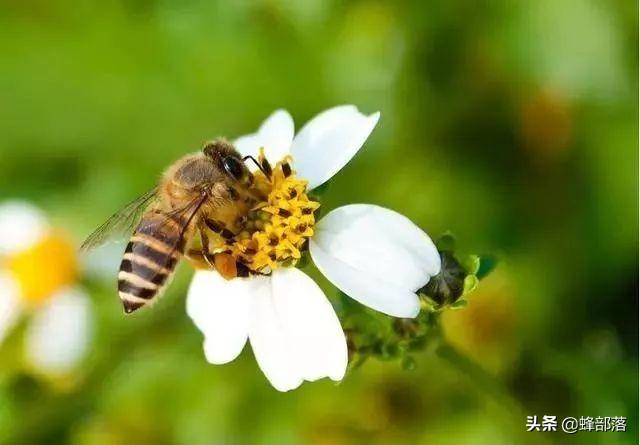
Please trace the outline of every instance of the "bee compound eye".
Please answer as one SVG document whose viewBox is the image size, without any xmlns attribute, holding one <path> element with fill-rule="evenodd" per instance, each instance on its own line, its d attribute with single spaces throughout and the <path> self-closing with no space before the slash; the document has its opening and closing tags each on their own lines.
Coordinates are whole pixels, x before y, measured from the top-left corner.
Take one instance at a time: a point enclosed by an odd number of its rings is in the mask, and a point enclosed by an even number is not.
<svg viewBox="0 0 640 445">
<path fill-rule="evenodd" d="M 233 157 L 226 157 L 223 161 L 223 165 L 225 170 L 233 179 L 238 180 L 242 178 L 243 174 L 243 170 L 241 162 L 237 159 Z"/>
</svg>

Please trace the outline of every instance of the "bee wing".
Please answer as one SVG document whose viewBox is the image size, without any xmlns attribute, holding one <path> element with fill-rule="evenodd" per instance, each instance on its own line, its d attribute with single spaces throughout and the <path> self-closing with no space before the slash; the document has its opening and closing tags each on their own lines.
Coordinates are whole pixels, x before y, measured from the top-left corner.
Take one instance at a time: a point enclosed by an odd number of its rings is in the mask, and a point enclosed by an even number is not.
<svg viewBox="0 0 640 445">
<path fill-rule="evenodd" d="M 202 195 L 196 196 L 183 206 L 167 211 L 155 211 L 156 217 L 142 223 L 136 230 L 145 233 L 151 232 L 155 233 L 170 232 L 174 231 L 166 229 L 173 227 L 175 231 L 176 225 L 179 227 L 176 233 L 177 237 L 175 240 L 177 246 L 183 239 L 187 230 L 203 204 L 209 199 L 208 195 Z"/>
<path fill-rule="evenodd" d="M 93 232 L 81 245 L 81 251 L 88 251 L 103 244 L 110 239 L 115 239 L 130 235 L 144 212 L 156 198 L 157 194 L 157 187 L 154 188 L 132 201 L 113 215 Z"/>
</svg>

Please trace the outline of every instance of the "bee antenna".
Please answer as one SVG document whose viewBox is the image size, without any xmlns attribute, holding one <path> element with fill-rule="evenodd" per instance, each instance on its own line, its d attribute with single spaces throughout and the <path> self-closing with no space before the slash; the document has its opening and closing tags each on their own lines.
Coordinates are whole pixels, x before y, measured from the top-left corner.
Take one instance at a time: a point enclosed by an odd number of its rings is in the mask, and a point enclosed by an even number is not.
<svg viewBox="0 0 640 445">
<path fill-rule="evenodd" d="M 242 158 L 242 161 L 245 162 L 248 160 L 251 160 L 266 177 L 270 177 L 270 175 L 265 169 L 253 156 L 249 155 L 246 156 Z"/>
</svg>

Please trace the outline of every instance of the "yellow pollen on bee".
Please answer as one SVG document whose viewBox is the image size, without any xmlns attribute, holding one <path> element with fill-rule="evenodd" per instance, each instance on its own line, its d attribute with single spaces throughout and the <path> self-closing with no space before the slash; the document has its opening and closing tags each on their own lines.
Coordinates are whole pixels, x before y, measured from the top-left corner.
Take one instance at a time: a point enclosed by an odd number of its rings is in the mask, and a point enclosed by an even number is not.
<svg viewBox="0 0 640 445">
<path fill-rule="evenodd" d="M 306 193 L 307 181 L 295 177 L 295 173 L 290 170 L 291 158 L 287 157 L 275 165 L 269 178 L 261 172 L 255 172 L 254 187 L 266 198 L 250 211 L 242 231 L 231 239 L 221 241 L 224 243 L 215 250 L 228 252 L 254 273 L 268 273 L 282 266 L 294 266 L 300 258 L 308 238 L 314 234 L 315 218 L 314 213 L 321 205 L 317 202 L 309 199 Z M 260 161 L 264 161 L 264 154 L 260 152 Z"/>
<path fill-rule="evenodd" d="M 76 280 L 78 272 L 78 265 L 74 247 L 67 238 L 58 233 L 52 232 L 46 235 L 36 244 L 7 258 L 5 264 L 8 270 L 16 279 L 20 287 L 21 295 L 28 304 L 37 305 L 45 301 L 58 290 L 72 283 Z"/>
</svg>

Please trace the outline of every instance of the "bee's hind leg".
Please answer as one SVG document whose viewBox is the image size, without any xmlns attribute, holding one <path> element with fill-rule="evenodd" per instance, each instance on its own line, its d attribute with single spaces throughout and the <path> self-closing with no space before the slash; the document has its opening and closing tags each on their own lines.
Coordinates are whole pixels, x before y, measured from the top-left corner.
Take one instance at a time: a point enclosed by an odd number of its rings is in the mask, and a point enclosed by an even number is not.
<svg viewBox="0 0 640 445">
<path fill-rule="evenodd" d="M 238 266 L 234 257 L 230 253 L 223 252 L 211 254 L 208 247 L 208 238 L 205 232 L 208 229 L 219 235 L 228 241 L 233 239 L 235 235 L 232 231 L 225 227 L 223 223 L 206 218 L 199 227 L 201 234 L 203 249 L 202 253 L 212 268 L 218 271 L 222 277 L 228 280 L 238 276 Z"/>
<path fill-rule="evenodd" d="M 198 249 L 189 249 L 184 255 L 186 260 L 196 269 L 208 269 L 211 267 L 209 261 L 205 260 L 205 256 L 203 254 L 202 250 Z"/>
<path fill-rule="evenodd" d="M 207 234 L 207 230 L 211 230 L 220 235 L 226 239 L 232 239 L 235 235 L 229 230 L 224 228 L 222 224 L 208 219 L 203 219 L 196 225 L 200 236 L 201 246 L 199 249 L 190 249 L 185 253 L 185 257 L 196 269 L 204 269 L 219 270 L 221 265 L 216 266 L 220 261 L 215 258 L 221 256 L 221 254 L 213 254 L 210 249 L 210 239 Z"/>
<path fill-rule="evenodd" d="M 207 227 L 201 223 L 197 226 L 200 234 L 202 248 L 201 249 L 201 254 L 204 260 L 209 266 L 211 269 L 215 269 L 215 266 L 212 260 L 213 256 L 210 251 L 210 247 L 209 238 L 206 233 Z"/>
</svg>

